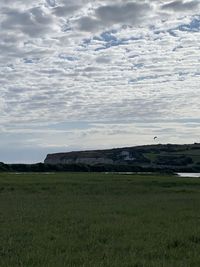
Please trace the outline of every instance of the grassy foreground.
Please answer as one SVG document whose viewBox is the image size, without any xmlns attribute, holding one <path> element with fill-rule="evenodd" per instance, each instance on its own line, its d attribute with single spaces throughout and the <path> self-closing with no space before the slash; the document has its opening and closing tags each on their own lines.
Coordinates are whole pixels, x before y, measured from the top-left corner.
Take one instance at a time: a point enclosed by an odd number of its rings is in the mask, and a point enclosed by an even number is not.
<svg viewBox="0 0 200 267">
<path fill-rule="evenodd" d="M 137 175 L 97 174 L 89 173 L 83 174 L 77 173 L 39 174 L 9 174 L 1 173 L 0 178 L 0 267 L 8 267 L 56 267 L 63 266 L 76 267 L 147 267 L 200 266 L 200 179 L 177 178 L 172 176 L 146 175 Z"/>
</svg>

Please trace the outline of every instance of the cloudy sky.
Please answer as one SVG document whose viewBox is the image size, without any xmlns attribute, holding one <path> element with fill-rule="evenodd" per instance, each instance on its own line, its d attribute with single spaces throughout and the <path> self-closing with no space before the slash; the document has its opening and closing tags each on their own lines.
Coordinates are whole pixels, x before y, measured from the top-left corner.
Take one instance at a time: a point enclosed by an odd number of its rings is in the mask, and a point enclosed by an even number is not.
<svg viewBox="0 0 200 267">
<path fill-rule="evenodd" d="M 189 143 L 200 142 L 200 1 L 169 0 L 118 0 L 114 1 L 106 0 L 14 0 L 0 0 L 0 153 L 0 161 L 7 162 L 38 162 L 44 160 L 46 153 L 87 149 L 120 147 L 142 144 L 152 144 L 154 135 L 159 136 L 159 143 Z"/>
</svg>

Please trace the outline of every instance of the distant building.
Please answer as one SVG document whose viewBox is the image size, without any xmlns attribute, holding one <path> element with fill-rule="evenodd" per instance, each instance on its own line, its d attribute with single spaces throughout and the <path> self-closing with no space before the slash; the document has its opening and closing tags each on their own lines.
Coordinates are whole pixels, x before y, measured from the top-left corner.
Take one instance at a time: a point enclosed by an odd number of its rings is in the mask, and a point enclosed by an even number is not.
<svg viewBox="0 0 200 267">
<path fill-rule="evenodd" d="M 124 160 L 127 161 L 131 161 L 135 160 L 135 158 L 131 156 L 129 151 L 122 151 L 121 154 L 122 155 Z"/>
</svg>

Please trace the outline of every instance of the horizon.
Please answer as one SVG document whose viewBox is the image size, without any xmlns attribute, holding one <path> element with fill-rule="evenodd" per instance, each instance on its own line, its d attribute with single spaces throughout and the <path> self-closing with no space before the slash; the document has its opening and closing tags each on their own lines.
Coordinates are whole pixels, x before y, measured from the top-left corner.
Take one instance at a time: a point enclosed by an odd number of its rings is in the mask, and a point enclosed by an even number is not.
<svg viewBox="0 0 200 267">
<path fill-rule="evenodd" d="M 169 145 L 174 146 L 187 146 L 196 145 L 200 144 L 200 143 L 181 143 L 157 143 L 138 145 L 133 146 L 117 147 L 106 148 L 98 149 L 94 149 L 78 150 L 62 151 L 51 153 L 46 154 L 43 160 L 42 161 L 28 162 L 8 162 L 0 161 L 1 162 L 5 164 L 31 164 L 44 163 L 45 158 L 49 155 L 56 154 L 63 154 L 77 152 L 83 152 L 98 151 L 107 150 L 124 149 L 136 147 L 151 146 L 165 146 Z"/>
<path fill-rule="evenodd" d="M 134 0 L 118 0 L 114 3 L 110 0 L 79 0 L 75 3 L 71 0 L 40 0 L 32 1 L 15 0 L 2 0 L 0 4 L 1 19 L 0 40 L 0 80 L 1 84 L 0 101 L 0 161 L 7 163 L 31 163 L 43 161 L 47 154 L 63 151 L 105 149 L 128 146 L 147 145 L 153 142 L 154 136 L 158 136 L 158 142 L 162 143 L 191 144 L 200 142 L 200 107 L 199 103 L 200 89 L 200 59 L 199 55 L 200 41 L 200 0 Z"/>
</svg>

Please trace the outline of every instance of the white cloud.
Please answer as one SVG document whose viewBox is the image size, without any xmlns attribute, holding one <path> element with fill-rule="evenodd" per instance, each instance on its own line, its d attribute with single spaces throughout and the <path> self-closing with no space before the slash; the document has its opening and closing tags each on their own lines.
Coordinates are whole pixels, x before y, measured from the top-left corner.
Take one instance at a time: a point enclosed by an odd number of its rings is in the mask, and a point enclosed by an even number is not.
<svg viewBox="0 0 200 267">
<path fill-rule="evenodd" d="M 161 8 L 161 9 L 166 10 L 170 10 L 178 12 L 187 12 L 191 10 L 196 10 L 199 6 L 199 2 L 195 0 L 196 1 L 188 1 L 178 0 L 174 0 L 176 1 L 172 1 L 162 5 Z"/>
<path fill-rule="evenodd" d="M 141 124 L 157 120 L 156 131 L 166 131 L 164 140 L 177 142 L 181 140 L 195 141 L 199 133 L 199 126 L 193 132 L 188 122 L 199 119 L 200 114 L 199 103 L 200 90 L 198 85 L 200 81 L 199 62 L 200 24 L 200 18 L 197 14 L 199 1 L 116 1 L 114 5 L 112 1 L 76 1 L 75 6 L 73 1 L 54 1 L 50 0 L 24 1 L 4 1 L 0 2 L 0 81 L 1 85 L 0 96 L 0 122 L 4 134 L 11 132 L 10 139 L 4 139 L 4 144 L 8 147 L 16 146 L 18 135 L 13 134 L 19 131 L 22 138 L 21 145 L 48 147 L 52 146 L 60 148 L 64 145 L 67 138 L 67 146 L 78 144 L 81 149 L 83 142 L 87 148 L 116 146 L 126 145 L 123 140 L 127 140 L 127 145 L 151 142 L 151 136 L 156 132 L 148 132 Z M 71 121 L 82 122 L 101 122 L 101 127 L 93 126 L 88 130 L 73 129 L 67 132 L 51 131 L 49 124 L 65 122 L 70 125 Z M 141 121 L 135 126 L 138 132 L 133 134 L 132 121 Z M 125 131 L 120 123 L 112 124 L 116 120 L 127 122 Z M 26 132 L 35 132 L 36 137 L 33 141 Z M 180 121 L 174 126 L 175 121 L 169 126 L 166 120 Z M 41 125 L 46 125 L 47 131 L 43 130 Z M 184 124 L 180 119 L 188 120 Z M 178 137 L 173 139 L 171 133 Z M 33 123 L 37 130 L 33 129 Z M 48 130 L 51 134 L 48 138 Z"/>
</svg>

